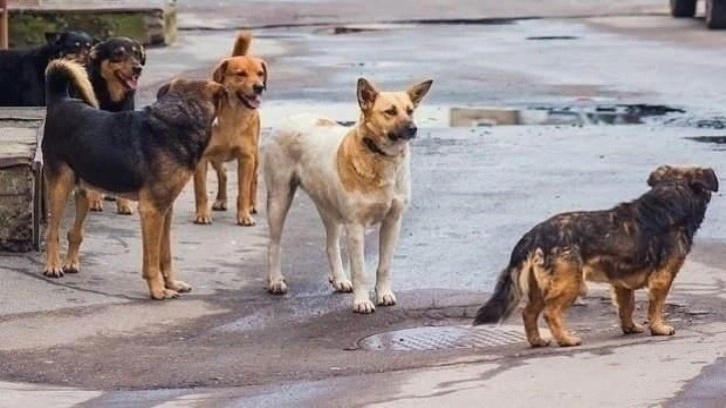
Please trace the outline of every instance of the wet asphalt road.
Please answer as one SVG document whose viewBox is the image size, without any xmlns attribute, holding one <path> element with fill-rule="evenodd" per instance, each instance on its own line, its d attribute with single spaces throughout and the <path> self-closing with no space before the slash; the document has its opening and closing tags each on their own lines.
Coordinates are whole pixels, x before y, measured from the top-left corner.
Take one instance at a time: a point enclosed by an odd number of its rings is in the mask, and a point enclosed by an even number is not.
<svg viewBox="0 0 726 408">
<path fill-rule="evenodd" d="M 337 36 L 317 29 L 265 30 L 259 33 L 259 55 L 270 49 L 271 78 L 262 113 L 264 127 L 273 126 L 277 117 L 306 108 L 343 120 L 355 119 L 354 86 L 356 76 L 367 75 L 386 89 L 394 89 L 430 76 L 436 81 L 418 116 L 422 128 L 413 148 L 413 204 L 405 219 L 400 245 L 393 263 L 393 283 L 401 304 L 369 316 L 352 315 L 348 295 L 332 295 L 326 281 L 323 230 L 312 204 L 300 193 L 290 215 L 283 241 L 283 268 L 291 288 L 287 297 L 275 298 L 264 293 L 264 211 L 253 229 L 232 226 L 233 213 L 216 214 L 214 226 L 192 226 L 191 188 L 187 188 L 177 204 L 174 230 L 176 264 L 183 278 L 196 286 L 191 295 L 163 304 L 148 303 L 139 274 L 139 220 L 106 213 L 92 215 L 84 248 L 86 271 L 52 283 L 39 277 L 40 254 L 9 257 L 0 318 L 0 379 L 68 385 L 90 390 L 166 390 L 100 393 L 89 406 L 138 401 L 159 402 L 195 392 L 190 387 L 247 387 L 247 399 L 230 399 L 241 406 L 260 406 L 272 391 L 283 406 L 305 397 L 313 401 L 332 392 L 318 386 L 307 392 L 295 383 L 341 376 L 424 367 L 476 354 L 470 350 L 407 354 L 363 353 L 352 351 L 361 337 L 387 330 L 424 325 L 465 324 L 490 289 L 514 242 L 535 223 L 559 211 L 605 208 L 643 193 L 648 172 L 661 163 L 710 165 L 720 174 L 726 174 L 719 146 L 687 140 L 691 136 L 722 136 L 722 130 L 652 124 L 639 126 L 446 128 L 449 106 L 521 106 L 537 103 L 664 103 L 687 109 L 685 116 L 709 117 L 722 111 L 725 56 L 717 49 L 695 49 L 594 28 L 582 21 L 538 20 L 499 25 L 467 26 L 408 26 Z M 150 62 L 140 105 L 150 100 L 156 82 L 183 70 L 202 76 L 230 48 L 234 32 L 188 32 L 178 48 L 151 51 L 150 60 L 158 56 L 159 70 Z M 726 203 L 715 197 L 698 240 L 713 252 L 721 251 L 726 237 Z M 371 272 L 376 259 L 375 232 L 368 238 L 367 259 Z M 542 35 L 569 36 L 573 39 L 548 41 L 527 39 Z M 287 384 L 283 393 L 274 393 L 277 384 Z M 200 52 L 199 44 L 214 44 Z"/>
</svg>

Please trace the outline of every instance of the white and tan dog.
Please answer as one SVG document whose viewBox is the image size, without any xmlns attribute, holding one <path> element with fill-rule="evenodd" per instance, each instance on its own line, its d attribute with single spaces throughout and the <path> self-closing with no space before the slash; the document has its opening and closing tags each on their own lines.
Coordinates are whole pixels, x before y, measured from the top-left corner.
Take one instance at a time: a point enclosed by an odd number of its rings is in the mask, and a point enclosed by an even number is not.
<svg viewBox="0 0 726 408">
<path fill-rule="evenodd" d="M 409 164 L 410 158 L 409 141 L 416 136 L 417 130 L 413 120 L 413 112 L 432 85 L 431 80 L 416 85 L 403 92 L 380 92 L 364 78 L 359 78 L 357 86 L 357 97 L 361 112 L 359 122 L 351 128 L 341 126 L 331 120 L 309 115 L 295 115 L 275 131 L 263 152 L 263 171 L 268 193 L 267 200 L 267 214 L 270 234 L 268 250 L 268 291 L 274 294 L 287 293 L 287 285 L 281 271 L 280 244 L 284 222 L 298 185 L 308 194 L 317 207 L 327 233 L 326 250 L 330 267 L 329 280 L 337 292 L 354 292 L 354 311 L 360 313 L 373 313 L 376 307 L 369 297 L 364 268 L 364 232 L 366 228 L 380 223 L 380 250 L 375 289 L 377 305 L 389 306 L 397 303 L 390 282 L 390 266 L 400 231 L 402 217 L 408 205 L 411 193 Z M 343 227 L 346 232 L 352 282 L 344 275 L 339 242 Z"/>
</svg>

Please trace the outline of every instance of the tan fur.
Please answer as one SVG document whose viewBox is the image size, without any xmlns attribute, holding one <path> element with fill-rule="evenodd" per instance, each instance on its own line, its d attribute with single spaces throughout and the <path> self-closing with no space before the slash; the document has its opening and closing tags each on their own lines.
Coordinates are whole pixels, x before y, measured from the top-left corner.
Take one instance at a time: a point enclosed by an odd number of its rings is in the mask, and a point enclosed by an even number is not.
<svg viewBox="0 0 726 408">
<path fill-rule="evenodd" d="M 213 80 L 225 86 L 229 95 L 229 103 L 222 105 L 218 117 L 218 125 L 214 127 L 211 140 L 198 167 L 194 177 L 195 205 L 196 213 L 194 222 L 198 224 L 210 224 L 212 220 L 207 198 L 206 179 L 208 164 L 212 165 L 217 175 L 218 185 L 217 197 L 211 209 L 216 211 L 227 211 L 227 177 L 224 163 L 236 160 L 238 165 L 238 180 L 237 221 L 238 225 L 251 226 L 256 223 L 251 214 L 256 213 L 259 158 L 260 119 L 257 109 L 250 108 L 242 99 L 248 96 L 254 95 L 254 86 L 266 86 L 267 79 L 267 67 L 263 60 L 246 55 L 251 41 L 251 33 L 243 32 L 238 35 L 231 57 L 220 61 L 213 72 Z"/>
<path fill-rule="evenodd" d="M 98 108 L 99 104 L 85 69 L 82 65 L 75 61 L 67 59 L 57 59 L 52 61 L 51 61 L 46 69 L 46 72 L 53 70 L 64 70 L 70 73 L 73 79 L 73 82 L 82 100 L 92 107 Z"/>
</svg>

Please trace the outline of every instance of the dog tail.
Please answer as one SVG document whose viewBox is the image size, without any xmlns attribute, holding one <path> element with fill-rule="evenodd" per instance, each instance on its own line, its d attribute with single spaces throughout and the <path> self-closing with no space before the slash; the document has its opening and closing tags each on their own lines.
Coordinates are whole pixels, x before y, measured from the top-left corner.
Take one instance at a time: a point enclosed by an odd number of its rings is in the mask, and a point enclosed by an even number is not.
<svg viewBox="0 0 726 408">
<path fill-rule="evenodd" d="M 496 285 L 494 293 L 478 311 L 474 320 L 473 325 L 499 323 L 505 320 L 511 315 L 518 305 L 522 296 L 522 290 L 518 286 L 522 269 L 520 266 L 511 266 L 506 268 L 501 272 Z"/>
<path fill-rule="evenodd" d="M 252 39 L 252 35 L 250 31 L 243 31 L 239 32 L 236 40 L 234 46 L 231 57 L 240 56 L 245 56 L 249 49 Z"/>
<path fill-rule="evenodd" d="M 50 62 L 45 72 L 46 84 L 46 105 L 49 106 L 58 101 L 69 96 L 69 88 L 72 86 L 83 101 L 94 108 L 98 108 L 99 104 L 85 69 L 83 66 L 76 62 L 68 60 L 57 59 Z"/>
</svg>

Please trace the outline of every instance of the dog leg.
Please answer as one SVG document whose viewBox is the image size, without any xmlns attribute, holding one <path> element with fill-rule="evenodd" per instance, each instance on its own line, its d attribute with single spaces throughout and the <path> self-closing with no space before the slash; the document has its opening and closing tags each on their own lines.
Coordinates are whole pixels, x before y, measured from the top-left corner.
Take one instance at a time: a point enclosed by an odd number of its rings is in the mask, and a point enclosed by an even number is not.
<svg viewBox="0 0 726 408">
<path fill-rule="evenodd" d="M 172 265 L 171 242 L 171 234 L 170 232 L 173 212 L 173 208 L 169 208 L 164 218 L 163 231 L 162 233 L 161 244 L 160 267 L 162 275 L 164 279 L 165 288 L 179 293 L 192 291 L 192 287 L 185 282 L 174 279 L 174 271 Z"/>
<path fill-rule="evenodd" d="M 207 160 L 202 160 L 197 166 L 193 177 L 194 181 L 195 205 L 196 213 L 194 223 L 204 225 L 212 223 L 212 219 L 209 211 L 207 198 L 206 181 L 208 162 Z"/>
<path fill-rule="evenodd" d="M 326 231 L 326 251 L 330 267 L 328 279 L 335 290 L 342 293 L 349 293 L 353 291 L 353 287 L 351 282 L 345 275 L 343 268 L 343 264 L 341 256 L 340 241 L 340 235 L 342 230 L 342 226 L 333 220 L 326 217 L 321 213 L 321 217 L 324 223 Z"/>
<path fill-rule="evenodd" d="M 90 211 L 95 212 L 103 212 L 103 198 L 104 198 L 103 194 L 97 191 L 93 190 L 87 190 L 87 196 L 89 201 Z"/>
<path fill-rule="evenodd" d="M 48 197 L 49 216 L 48 228 L 46 234 L 46 260 L 43 274 L 48 277 L 58 278 L 64 276 L 59 254 L 59 230 L 65 207 L 66 202 L 74 183 L 74 175 L 71 169 L 67 167 L 63 167 L 55 175 L 48 172 L 45 173 Z"/>
<path fill-rule="evenodd" d="M 227 211 L 227 180 L 226 167 L 223 162 L 212 161 L 211 163 L 217 174 L 218 186 L 217 196 L 215 201 L 212 206 L 213 211 Z"/>
<path fill-rule="evenodd" d="M 683 258 L 675 261 L 675 265 L 663 269 L 655 272 L 649 276 L 647 284 L 649 292 L 649 300 L 648 317 L 650 329 L 652 335 L 665 335 L 669 336 L 675 334 L 675 330 L 672 326 L 665 324 L 662 316 L 666 298 L 668 294 L 675 276 L 683 262 Z"/>
<path fill-rule="evenodd" d="M 364 261 L 364 227 L 360 224 L 346 224 L 347 246 L 349 254 L 349 263 L 352 277 L 354 300 L 353 311 L 357 313 L 368 314 L 375 312 L 375 305 L 370 299 L 367 284 Z"/>
<path fill-rule="evenodd" d="M 117 211 L 117 213 L 123 215 L 129 215 L 133 214 L 133 210 L 131 206 L 131 201 L 127 199 L 121 198 L 120 197 L 116 199 Z"/>
<path fill-rule="evenodd" d="M 293 176 L 289 174 L 289 177 L 283 177 L 268 183 L 267 210 L 268 228 L 269 232 L 268 253 L 268 265 L 267 290 L 272 294 L 284 294 L 288 291 L 285 279 L 281 271 L 280 248 L 281 238 L 286 217 L 291 205 L 297 186 L 293 180 Z"/>
<path fill-rule="evenodd" d="M 237 210 L 237 224 L 243 226 L 255 226 L 255 221 L 250 213 L 250 199 L 249 194 L 251 190 L 251 186 L 254 173 L 254 154 L 249 154 L 244 152 L 238 156 L 238 187 Z"/>
<path fill-rule="evenodd" d="M 391 306 L 396 304 L 396 298 L 391 288 L 390 279 L 390 269 L 391 263 L 400 233 L 401 223 L 400 214 L 395 214 L 384 219 L 381 225 L 379 243 L 379 261 L 376 276 L 376 284 L 375 288 L 376 294 L 376 304 L 384 306 Z"/>
<path fill-rule="evenodd" d="M 251 214 L 257 214 L 257 201 L 258 189 L 259 167 L 259 149 L 257 146 L 255 149 L 256 152 L 254 156 L 254 167 L 252 181 L 249 195 L 250 199 L 250 210 Z"/>
<path fill-rule="evenodd" d="M 575 301 L 579 295 L 582 277 L 583 279 L 581 264 L 569 259 L 557 259 L 553 267 L 553 277 L 552 282 L 544 294 L 545 305 L 544 318 L 547 323 L 554 338 L 560 346 L 564 347 L 581 345 L 581 340 L 579 337 L 569 334 L 564 323 L 563 314 Z"/>
<path fill-rule="evenodd" d="M 522 316 L 525 330 L 528 341 L 533 348 L 536 348 L 549 346 L 550 341 L 541 339 L 538 323 L 538 320 L 540 315 L 544 309 L 545 305 L 541 290 L 536 287 L 531 287 L 529 293 L 529 299 L 522 312 Z"/>
<path fill-rule="evenodd" d="M 71 230 L 67 233 L 68 244 L 69 243 L 67 256 L 63 264 L 63 271 L 66 273 L 78 273 L 80 268 L 79 253 L 80 246 L 83 240 L 84 230 L 84 223 L 88 213 L 90 205 L 87 195 L 87 190 L 83 189 L 78 189 L 75 194 L 75 198 L 76 214 L 74 224 Z"/>
<path fill-rule="evenodd" d="M 614 302 L 617 308 L 622 330 L 624 334 L 634 334 L 641 333 L 645 330 L 642 326 L 634 322 L 632 316 L 635 306 L 635 294 L 634 290 L 616 286 L 612 286 Z"/>
<path fill-rule="evenodd" d="M 165 214 L 160 211 L 148 200 L 142 198 L 139 202 L 138 210 L 141 219 L 142 235 L 143 257 L 143 277 L 147 282 L 152 299 L 159 300 L 178 297 L 178 292 L 165 287 L 160 268 L 161 264 L 160 256 Z"/>
</svg>

